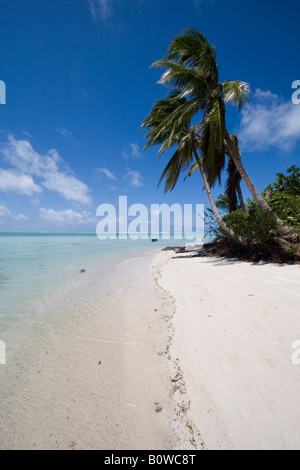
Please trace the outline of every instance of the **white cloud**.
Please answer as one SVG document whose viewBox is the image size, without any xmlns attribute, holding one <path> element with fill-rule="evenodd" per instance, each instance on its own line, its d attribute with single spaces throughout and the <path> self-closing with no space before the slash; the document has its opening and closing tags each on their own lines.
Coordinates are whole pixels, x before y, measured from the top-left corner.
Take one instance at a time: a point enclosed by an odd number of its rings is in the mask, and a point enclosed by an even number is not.
<svg viewBox="0 0 300 470">
<path fill-rule="evenodd" d="M 125 145 L 122 152 L 122 157 L 126 159 L 134 159 L 141 158 L 142 154 L 141 153 L 140 148 L 137 142 L 133 142 L 135 143 L 130 143 Z"/>
<path fill-rule="evenodd" d="M 118 181 L 117 177 L 109 170 L 106 168 L 97 168 L 96 171 L 95 170 L 97 176 L 98 176 L 101 180 L 103 176 L 112 181 Z"/>
<path fill-rule="evenodd" d="M 91 203 L 90 190 L 87 185 L 78 179 L 66 164 L 55 149 L 49 151 L 47 155 L 42 155 L 35 151 L 27 140 L 16 140 L 13 136 L 9 136 L 7 144 L 3 145 L 0 149 L 5 159 L 14 167 L 13 172 L 17 170 L 19 179 L 23 178 L 23 186 L 28 185 L 28 192 L 23 192 L 23 194 L 32 195 L 33 191 L 37 192 L 39 187 L 33 181 L 33 177 L 40 178 L 40 184 L 49 190 L 58 193 L 67 200 L 77 204 L 90 205 Z M 11 190 L 17 189 L 11 182 Z"/>
<path fill-rule="evenodd" d="M 1 149 L 1 152 L 6 160 L 14 167 L 20 171 L 24 173 L 28 173 L 36 176 L 40 176 L 43 170 L 50 166 L 51 162 L 51 158 L 47 156 L 44 160 L 37 152 L 35 152 L 30 144 L 27 140 L 15 140 L 13 136 L 8 136 L 8 143 L 3 145 Z"/>
<path fill-rule="evenodd" d="M 7 208 L 5 204 L 0 204 L 0 219 L 2 219 L 8 216 L 9 214 L 10 216 L 10 212 Z"/>
<path fill-rule="evenodd" d="M 21 173 L 9 170 L 4 170 L 0 168 L 0 191 L 5 192 L 15 192 L 22 195 L 31 196 L 42 191 L 42 188 L 35 183 L 30 175 L 21 174 Z"/>
<path fill-rule="evenodd" d="M 90 10 L 94 19 L 98 19 L 99 17 L 103 20 L 106 20 L 112 16 L 112 12 L 110 4 L 111 4 L 111 0 L 87 0 L 90 7 Z"/>
<path fill-rule="evenodd" d="M 75 177 L 71 175 L 58 172 L 55 172 L 47 174 L 46 179 L 42 183 L 47 189 L 51 191 L 56 192 L 69 201 L 80 204 L 86 205 L 90 205 L 91 199 L 88 194 L 88 189 L 86 185 L 80 181 Z"/>
<path fill-rule="evenodd" d="M 93 223 L 96 224 L 98 219 L 92 217 L 90 212 L 85 211 L 81 212 L 76 212 L 71 209 L 58 211 L 51 209 L 40 208 L 40 215 L 43 220 L 50 223 L 55 224 L 64 225 L 68 224 L 73 226 L 86 225 Z"/>
<path fill-rule="evenodd" d="M 30 220 L 29 219 L 29 217 L 24 215 L 25 214 L 20 213 L 18 214 L 12 214 L 13 219 L 19 222 L 26 221 Z"/>
<path fill-rule="evenodd" d="M 124 175 L 124 179 L 127 181 L 128 185 L 137 188 L 142 187 L 144 179 L 138 171 L 136 171 L 128 170 L 126 174 Z"/>
<path fill-rule="evenodd" d="M 6 204 L 1 204 L 0 202 L 0 224 L 6 223 L 9 222 L 24 222 L 28 220 L 29 220 L 28 217 L 23 214 L 15 214 L 10 211 L 7 207 Z"/>
<path fill-rule="evenodd" d="M 296 143 L 300 141 L 300 105 L 293 104 L 291 100 L 287 101 L 282 100 L 278 95 L 274 94 L 270 91 L 263 91 L 258 89 L 253 96 L 253 101 L 247 104 L 242 111 L 242 117 L 238 134 L 243 148 L 251 150 L 267 150 L 272 147 L 287 150 L 291 149 Z"/>
</svg>

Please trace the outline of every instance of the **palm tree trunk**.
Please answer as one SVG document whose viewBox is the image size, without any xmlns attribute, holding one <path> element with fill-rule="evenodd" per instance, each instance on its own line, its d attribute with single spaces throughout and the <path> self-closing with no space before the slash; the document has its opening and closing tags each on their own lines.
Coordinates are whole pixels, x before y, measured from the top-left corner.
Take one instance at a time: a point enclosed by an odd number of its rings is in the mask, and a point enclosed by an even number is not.
<svg viewBox="0 0 300 470">
<path fill-rule="evenodd" d="M 219 225 L 226 233 L 232 237 L 236 236 L 235 235 L 233 231 L 226 225 L 221 216 L 218 209 L 214 199 L 207 179 L 205 173 L 202 161 L 199 157 L 197 152 L 195 148 L 193 148 L 193 153 L 198 165 L 204 184 L 210 203 L 215 216 L 217 221 Z"/>
<path fill-rule="evenodd" d="M 241 187 L 239 182 L 237 185 L 237 192 L 239 200 L 240 207 L 245 213 L 246 211 L 246 209 L 244 201 L 242 192 Z"/>
<path fill-rule="evenodd" d="M 236 166 L 236 167 L 240 174 L 247 187 L 251 193 L 254 199 L 261 209 L 265 211 L 272 211 L 271 207 L 267 203 L 263 197 L 259 192 L 248 175 L 242 163 L 240 154 L 236 147 L 231 139 L 231 137 L 226 128 L 225 130 L 224 137 L 229 150 L 231 156 Z M 285 226 L 281 219 L 276 216 L 276 219 L 279 226 L 280 230 L 283 235 L 287 235 L 291 233 L 290 227 Z"/>
<path fill-rule="evenodd" d="M 270 207 L 259 192 L 248 175 L 243 165 L 238 151 L 231 139 L 231 138 L 227 130 L 225 128 L 225 140 L 229 150 L 231 158 L 233 159 L 234 163 L 243 180 L 246 184 L 253 197 L 262 210 L 267 211 L 271 211 Z"/>
</svg>

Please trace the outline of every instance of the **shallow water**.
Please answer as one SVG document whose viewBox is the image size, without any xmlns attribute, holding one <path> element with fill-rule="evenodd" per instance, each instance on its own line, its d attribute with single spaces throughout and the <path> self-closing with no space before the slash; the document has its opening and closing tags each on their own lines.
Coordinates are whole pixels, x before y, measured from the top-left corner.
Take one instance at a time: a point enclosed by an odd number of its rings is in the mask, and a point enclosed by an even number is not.
<svg viewBox="0 0 300 470">
<path fill-rule="evenodd" d="M 125 285 L 130 267 L 126 261 L 136 258 L 146 257 L 168 245 L 184 245 L 184 241 L 172 240 L 161 240 L 152 244 L 151 239 L 143 240 L 99 240 L 95 234 L 0 233 L 0 340 L 5 342 L 8 354 L 33 335 L 39 333 L 42 329 L 53 325 L 57 322 L 80 315 L 91 313 L 96 309 L 110 301 L 111 296 L 119 292 Z"/>
<path fill-rule="evenodd" d="M 83 315 L 93 311 L 94 305 L 108 301 L 109 297 L 123 288 L 126 281 L 128 268 L 126 260 L 138 257 L 144 257 L 170 244 L 178 244 L 178 241 L 160 241 L 154 244 L 149 240 L 113 240 L 99 241 L 96 235 L 88 234 L 5 234 L 1 233 L 0 241 L 0 340 L 5 342 L 8 350 L 12 350 L 33 334 L 48 326 L 77 315 Z"/>
</svg>

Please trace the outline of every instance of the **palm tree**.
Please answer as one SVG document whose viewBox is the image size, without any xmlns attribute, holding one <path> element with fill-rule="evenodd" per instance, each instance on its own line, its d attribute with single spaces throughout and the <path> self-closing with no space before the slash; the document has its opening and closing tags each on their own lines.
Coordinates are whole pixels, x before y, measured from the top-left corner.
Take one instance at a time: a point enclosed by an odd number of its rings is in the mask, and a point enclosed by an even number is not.
<svg viewBox="0 0 300 470">
<path fill-rule="evenodd" d="M 231 158 L 226 144 L 225 143 L 226 154 L 228 157 L 228 166 L 227 171 L 228 175 L 226 183 L 225 198 L 224 202 L 226 205 L 227 209 L 231 212 L 238 208 L 238 202 L 240 207 L 245 213 L 246 210 L 240 184 L 241 180 L 241 177 L 237 170 L 233 160 Z M 216 179 L 216 175 L 214 170 L 213 161 L 212 163 L 212 167 L 208 167 L 209 163 L 206 158 L 205 163 L 206 165 L 205 170 L 208 175 L 209 182 L 212 187 L 215 183 Z M 199 169 L 197 162 L 192 165 L 186 177 L 190 177 L 193 173 Z M 238 138 L 235 136 L 231 136 L 234 138 L 235 144 L 239 150 L 238 142 Z M 221 207 L 220 204 L 217 203 L 217 207 Z M 218 175 L 218 179 L 220 179 L 220 175 Z"/>
<path fill-rule="evenodd" d="M 233 159 L 231 157 L 227 145 L 226 146 L 226 153 L 229 159 L 227 173 L 228 171 L 228 178 L 226 182 L 226 188 L 225 193 L 228 199 L 229 207 L 229 211 L 233 211 L 237 209 L 239 201 L 239 208 L 245 212 L 246 212 L 246 209 L 241 189 L 241 176 L 237 169 Z M 234 139 L 234 143 L 239 153 L 240 159 L 241 157 L 238 140 L 238 136 L 232 136 L 232 139 Z"/>
<path fill-rule="evenodd" d="M 208 177 L 209 183 L 219 176 L 224 165 L 226 146 L 235 166 L 258 205 L 264 210 L 270 211 L 271 209 L 251 180 L 242 163 L 240 153 L 234 137 L 230 135 L 226 128 L 225 115 L 225 104 L 230 103 L 237 106 L 240 111 L 243 105 L 247 102 L 251 94 L 249 86 L 246 82 L 228 80 L 220 83 L 215 48 L 208 42 L 207 38 L 198 31 L 194 28 L 187 29 L 173 40 L 166 54 L 166 59 L 155 62 L 152 66 L 166 69 L 158 83 L 174 88 L 178 88 L 182 91 L 177 98 L 190 97 L 181 110 L 181 119 L 191 120 L 200 110 L 203 114 L 203 140 L 202 144 L 205 166 L 209 172 Z"/>
<path fill-rule="evenodd" d="M 226 183 L 225 195 L 227 196 L 229 205 L 229 211 L 232 212 L 236 210 L 239 204 L 242 210 L 246 212 L 243 198 L 240 185 L 241 177 L 237 170 L 235 165 L 232 159 L 229 159 L 227 173 L 228 171 L 228 177 Z"/>
<path fill-rule="evenodd" d="M 148 141 L 144 149 L 157 144 L 162 144 L 158 154 L 160 156 L 172 147 L 176 145 L 177 149 L 170 159 L 158 182 L 159 186 L 165 179 L 165 192 L 172 191 L 177 183 L 181 173 L 190 169 L 194 161 L 201 174 L 207 194 L 217 221 L 224 231 L 233 237 L 235 235 L 226 225 L 221 216 L 214 200 L 206 174 L 203 157 L 199 157 L 198 151 L 202 152 L 201 145 L 201 137 L 199 133 L 200 126 L 192 127 L 189 121 L 183 120 L 181 115 L 181 111 L 187 103 L 186 97 L 180 96 L 182 92 L 174 91 L 166 98 L 156 102 L 147 118 L 145 118 L 142 124 L 142 128 L 149 129 L 146 138 Z"/>
</svg>

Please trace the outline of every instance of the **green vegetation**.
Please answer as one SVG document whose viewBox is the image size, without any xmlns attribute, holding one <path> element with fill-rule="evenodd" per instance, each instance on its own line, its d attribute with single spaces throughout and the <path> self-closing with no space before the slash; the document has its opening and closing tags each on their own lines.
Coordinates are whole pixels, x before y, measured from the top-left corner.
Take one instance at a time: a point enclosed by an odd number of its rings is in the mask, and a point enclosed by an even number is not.
<svg viewBox="0 0 300 470">
<path fill-rule="evenodd" d="M 226 162 L 226 154 L 238 171 L 260 204 L 269 209 L 269 207 L 254 186 L 243 167 L 236 137 L 229 134 L 226 127 L 225 112 L 225 106 L 229 103 L 234 105 L 240 110 L 250 97 L 250 89 L 247 83 L 240 81 L 220 81 L 215 48 L 210 44 L 205 36 L 195 29 L 191 28 L 186 30 L 172 41 L 166 54 L 166 58 L 156 62 L 151 66 L 166 69 L 159 82 L 171 90 L 166 98 L 155 103 L 148 117 L 144 121 L 141 127 L 148 130 L 146 137 L 148 141 L 145 148 L 158 144 L 160 145 L 159 156 L 174 146 L 180 150 L 170 160 L 162 177 L 167 179 L 166 190 L 173 190 L 181 172 L 190 169 L 189 174 L 196 169 L 200 171 L 212 208 L 219 225 L 230 234 L 230 230 L 226 226 L 212 197 L 210 189 L 216 182 L 221 180 L 221 174 Z M 198 117 L 198 123 L 191 128 L 191 122 L 194 117 Z"/>
<path fill-rule="evenodd" d="M 247 252 L 249 256 L 255 255 L 255 259 L 268 259 L 272 258 L 272 254 L 282 252 L 279 241 L 276 217 L 273 212 L 266 212 L 254 203 L 249 205 L 247 212 L 240 209 L 230 212 L 224 217 L 226 223 L 234 233 L 234 237 L 230 237 L 219 227 L 217 234 L 217 240 L 232 250 L 235 255 L 237 248 L 245 257 Z"/>
<path fill-rule="evenodd" d="M 229 201 L 227 194 L 220 195 L 217 201 L 217 205 L 225 214 L 222 219 L 235 235 L 231 237 L 219 227 L 213 224 L 217 239 L 221 244 L 223 250 L 225 245 L 236 254 L 238 250 L 245 257 L 251 257 L 254 259 L 274 259 L 274 253 L 279 260 L 287 262 L 299 260 L 299 245 L 298 245 L 300 230 L 300 168 L 293 166 L 287 170 L 287 175 L 280 173 L 276 175 L 276 180 L 264 191 L 264 195 L 267 199 L 273 211 L 264 211 L 252 200 L 248 200 L 246 207 L 246 211 L 239 209 L 231 211 Z M 289 236 L 293 244 L 282 238 L 278 225 L 277 216 L 281 218 L 286 225 L 290 226 L 294 234 Z M 210 223 L 212 223 L 212 214 L 207 214 L 210 218 Z"/>
<path fill-rule="evenodd" d="M 287 170 L 287 175 L 280 173 L 276 175 L 276 181 L 265 190 L 264 195 L 268 200 L 268 202 L 272 209 L 284 223 L 296 229 L 300 230 L 300 168 L 293 166 Z"/>
<path fill-rule="evenodd" d="M 271 212 L 263 212 L 256 204 L 252 204 L 247 212 L 242 211 L 241 209 L 228 213 L 224 218 L 229 227 L 233 230 L 235 237 L 240 237 L 248 244 L 257 244 L 263 246 L 265 246 L 277 239 L 277 223 L 275 214 Z"/>
<path fill-rule="evenodd" d="M 267 189 L 263 195 L 258 191 L 243 166 L 238 137 L 229 133 L 226 122 L 226 104 L 234 104 L 240 111 L 251 95 L 249 86 L 246 82 L 226 80 L 220 82 L 215 47 L 209 43 L 206 37 L 194 28 L 189 28 L 179 35 L 171 42 L 164 59 L 156 62 L 151 66 L 166 69 L 158 82 L 170 89 L 167 97 L 156 102 L 142 124 L 142 128 L 147 129 L 145 149 L 151 146 L 160 145 L 159 157 L 170 150 L 174 150 L 158 183 L 165 181 L 165 191 L 173 191 L 183 171 L 187 177 L 199 171 L 212 208 L 212 212 L 218 227 L 218 238 L 229 246 L 238 245 L 249 250 L 254 248 L 266 252 L 278 251 L 278 247 L 296 241 L 291 238 L 292 230 L 299 227 L 299 196 L 300 192 L 299 169 L 292 167 L 288 172 L 288 176 L 277 175 L 277 181 Z M 216 202 L 212 195 L 211 189 L 217 182 L 221 182 L 224 168 L 228 168 L 225 194 Z M 254 198 L 245 206 L 240 185 L 242 179 Z M 223 217 L 220 211 L 227 205 L 228 213 Z M 294 250 L 289 246 L 283 250 Z"/>
</svg>

